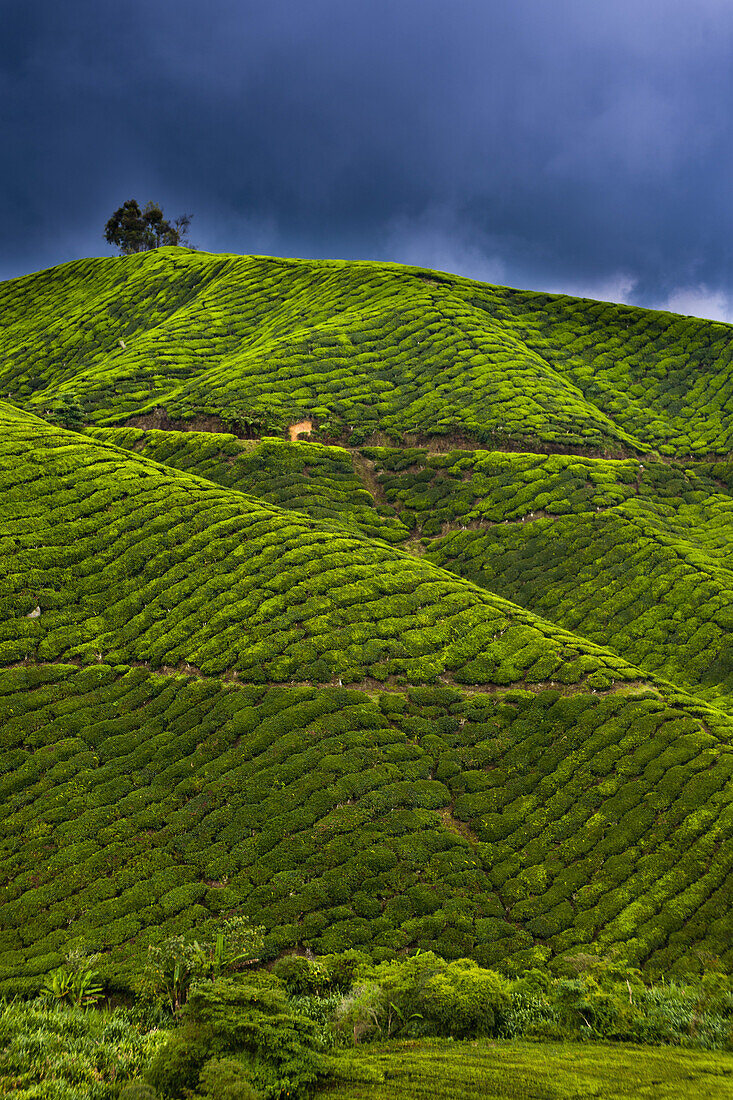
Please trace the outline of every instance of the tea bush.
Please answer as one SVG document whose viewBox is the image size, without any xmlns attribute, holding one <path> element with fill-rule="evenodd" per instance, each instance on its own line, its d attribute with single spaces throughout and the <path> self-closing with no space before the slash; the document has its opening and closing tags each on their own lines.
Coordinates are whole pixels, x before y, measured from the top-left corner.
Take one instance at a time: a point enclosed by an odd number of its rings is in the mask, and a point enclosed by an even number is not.
<svg viewBox="0 0 733 1100">
<path fill-rule="evenodd" d="M 0 631 L 0 662 L 70 658 L 86 663 L 129 664 L 141 661 L 152 668 L 177 666 L 213 677 L 225 674 L 250 683 L 307 681 L 353 683 L 370 676 L 382 682 L 397 678 L 409 683 L 433 682 L 440 675 L 471 685 L 490 678 L 507 685 L 525 676 L 544 654 L 566 683 L 578 683 L 597 670 L 610 682 L 635 679 L 638 671 L 608 651 L 589 649 L 578 639 L 475 587 L 404 553 L 271 506 L 89 439 L 7 414 L 3 442 L 8 461 L 1 520 L 9 576 L 8 615 Z M 53 483 L 53 503 L 45 500 Z"/>
</svg>

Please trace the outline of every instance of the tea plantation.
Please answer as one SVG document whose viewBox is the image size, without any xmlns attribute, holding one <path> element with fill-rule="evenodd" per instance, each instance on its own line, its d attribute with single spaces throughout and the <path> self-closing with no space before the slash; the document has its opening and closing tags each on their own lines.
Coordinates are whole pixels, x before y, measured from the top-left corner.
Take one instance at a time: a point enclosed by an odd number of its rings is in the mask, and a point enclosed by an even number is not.
<svg viewBox="0 0 733 1100">
<path fill-rule="evenodd" d="M 75 941 L 102 955 L 99 970 L 108 990 L 124 993 L 147 946 L 242 913 L 265 928 L 265 960 L 296 950 L 325 954 L 356 947 L 377 962 L 421 949 L 498 968 L 552 967 L 581 951 L 616 952 L 654 976 L 695 975 L 711 957 L 733 965 L 733 462 L 733 399 L 729 326 L 661 313 L 496 287 L 398 265 L 221 256 L 162 249 L 121 259 L 84 260 L 0 285 L 0 709 L 0 994 L 35 993 Z M 308 440 L 288 441 L 287 427 L 305 419 L 313 426 Z"/>
<path fill-rule="evenodd" d="M 392 264 L 294 260 L 218 255 L 164 248 L 128 257 L 84 260 L 4 283 L 0 289 L 0 388 L 10 401 L 43 414 L 62 396 L 74 393 L 88 422 L 110 423 L 165 413 L 166 421 L 220 420 L 245 436 L 258 436 L 309 416 L 323 436 L 361 443 L 380 433 L 403 443 L 406 437 L 464 437 L 474 443 L 514 446 L 531 440 L 533 448 L 588 449 L 614 455 L 656 450 L 666 455 L 722 454 L 733 446 L 733 376 L 728 325 L 605 303 L 489 286 L 453 276 Z"/>
</svg>

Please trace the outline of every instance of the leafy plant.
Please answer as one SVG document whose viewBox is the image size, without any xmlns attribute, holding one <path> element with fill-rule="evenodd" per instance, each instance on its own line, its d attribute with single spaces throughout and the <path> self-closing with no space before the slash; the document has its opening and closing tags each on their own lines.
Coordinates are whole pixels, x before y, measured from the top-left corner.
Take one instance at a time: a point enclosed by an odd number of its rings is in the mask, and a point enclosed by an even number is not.
<svg viewBox="0 0 733 1100">
<path fill-rule="evenodd" d="M 58 1003 L 69 1003 L 81 1008 L 95 1005 L 100 999 L 103 993 L 103 987 L 99 980 L 97 971 L 93 968 L 99 956 L 94 955 L 90 956 L 83 945 L 72 949 L 67 955 L 65 964 L 55 969 L 45 978 L 41 991 L 44 996 Z"/>
<path fill-rule="evenodd" d="M 242 964 L 252 962 L 262 946 L 263 928 L 253 926 L 246 918 L 232 917 L 225 922 L 222 928 L 208 936 L 194 939 L 182 934 L 171 935 L 160 943 L 149 946 L 145 962 L 137 978 L 137 989 L 145 997 L 167 1004 L 172 1012 L 178 1012 L 185 1003 L 192 987 L 197 983 L 208 979 L 214 981 L 223 974 L 235 970 Z"/>
<path fill-rule="evenodd" d="M 198 1090 L 200 1094 L 213 1100 L 257 1100 L 258 1094 L 250 1082 L 248 1073 L 242 1063 L 232 1058 L 215 1058 L 207 1060 L 200 1073 Z"/>
<path fill-rule="evenodd" d="M 140 1082 L 142 1074 L 155 1052 L 167 1038 L 165 1030 L 140 1028 L 124 1010 L 99 1011 L 93 1008 L 78 1008 L 68 1003 L 37 1000 L 0 1003 L 0 1094 L 22 1098 L 51 1097 L 96 1100 L 117 1100 L 119 1095 L 128 1100 L 152 1100 L 150 1086 Z"/>
<path fill-rule="evenodd" d="M 314 1022 L 290 1011 L 282 984 L 276 978 L 265 973 L 252 973 L 200 985 L 193 989 L 183 1011 L 181 1027 L 154 1059 L 148 1071 L 148 1079 L 164 1097 L 178 1097 L 201 1080 L 206 1088 L 214 1088 L 213 1081 L 227 1081 L 232 1089 L 252 1086 L 268 1100 L 289 1093 L 293 1097 L 303 1096 L 318 1083 L 337 1071 L 337 1060 L 322 1048 Z M 224 1065 L 217 1061 L 211 1066 L 211 1058 L 227 1060 Z M 231 1060 L 237 1061 L 236 1071 Z"/>
</svg>

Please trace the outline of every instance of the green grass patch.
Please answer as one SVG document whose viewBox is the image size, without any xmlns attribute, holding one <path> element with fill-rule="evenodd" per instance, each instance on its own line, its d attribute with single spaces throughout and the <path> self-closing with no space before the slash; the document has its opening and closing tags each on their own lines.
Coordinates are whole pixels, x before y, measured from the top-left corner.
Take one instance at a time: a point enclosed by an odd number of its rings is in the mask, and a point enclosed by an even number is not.
<svg viewBox="0 0 733 1100">
<path fill-rule="evenodd" d="M 539 1044 L 474 1041 L 424 1040 L 386 1044 L 361 1050 L 355 1061 L 384 1075 L 383 1084 L 343 1084 L 321 1090 L 318 1095 L 331 1100 L 404 1100 L 453 1097 L 463 1100 L 584 1100 L 593 1096 L 609 1100 L 648 1098 L 652 1100 L 722 1100 L 733 1095 L 733 1055 L 588 1043 Z"/>
<path fill-rule="evenodd" d="M 44 1006 L 39 1002 L 29 1004 L 17 1003 L 0 1004 L 0 1096 L 11 1096 L 18 1100 L 116 1100 L 120 1090 L 127 1082 L 140 1078 L 155 1053 L 167 1040 L 166 1032 L 144 1026 L 122 1009 L 113 1012 Z"/>
</svg>

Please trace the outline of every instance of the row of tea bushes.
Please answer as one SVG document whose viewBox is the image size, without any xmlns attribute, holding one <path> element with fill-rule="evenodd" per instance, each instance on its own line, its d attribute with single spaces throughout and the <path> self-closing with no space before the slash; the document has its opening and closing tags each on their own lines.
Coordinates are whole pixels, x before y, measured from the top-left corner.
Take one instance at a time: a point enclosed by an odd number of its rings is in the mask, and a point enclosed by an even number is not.
<svg viewBox="0 0 733 1100">
<path fill-rule="evenodd" d="M 266 956 L 297 948 L 331 953 L 356 946 L 381 959 L 408 948 L 434 949 L 447 957 L 472 956 L 484 964 L 536 965 L 596 942 L 664 975 L 683 973 L 707 953 L 731 965 L 733 833 L 731 719 L 688 698 L 640 688 L 602 694 L 519 690 L 467 693 L 443 685 L 382 692 L 313 687 L 269 687 L 147 672 L 140 668 L 54 665 L 12 667 L 0 673 L 0 721 L 3 731 L 0 792 L 5 810 L 0 827 L 0 991 L 33 991 L 74 942 L 111 954 L 103 972 L 115 985 L 124 985 L 146 943 L 242 911 L 267 929 Z"/>
<path fill-rule="evenodd" d="M 89 428 L 85 434 L 137 453 L 179 470 L 186 470 L 211 481 L 288 509 L 301 511 L 318 520 L 337 522 L 341 527 L 394 543 L 401 543 L 409 533 L 390 507 L 378 507 L 354 464 L 354 455 L 343 448 L 302 441 L 292 442 L 271 438 L 254 443 L 221 433 L 124 427 L 120 428 Z"/>
<path fill-rule="evenodd" d="M 580 456 L 455 450 L 446 454 L 432 453 L 425 448 L 378 448 L 365 448 L 363 454 L 376 463 L 380 484 L 388 502 L 415 522 L 418 533 L 433 536 L 441 533 L 446 525 L 457 528 L 475 523 L 492 524 L 533 519 L 545 513 L 552 517 L 607 510 L 637 499 L 658 508 L 662 517 L 675 516 L 683 505 L 731 510 L 731 494 L 723 490 L 710 474 L 712 467 L 705 464 L 684 466 L 646 460 L 611 460 Z"/>
<path fill-rule="evenodd" d="M 730 645 L 733 599 L 733 496 L 719 476 L 723 467 L 675 466 L 657 462 L 611 461 L 570 456 L 468 452 L 432 455 L 423 450 L 370 449 L 367 453 L 376 463 L 383 492 L 406 526 L 423 536 L 421 549 L 427 559 L 599 643 L 604 643 L 646 671 L 704 693 L 726 705 L 733 690 L 733 650 Z"/>
<path fill-rule="evenodd" d="M 206 255 L 179 249 L 159 249 L 130 257 L 82 260 L 0 285 L 2 385 L 8 398 L 45 415 L 64 394 L 79 400 L 82 417 L 92 422 L 114 423 L 164 407 L 176 420 L 215 416 L 248 436 L 284 430 L 288 424 L 309 416 L 327 438 L 342 435 L 358 445 L 379 431 L 395 438 L 460 434 L 485 444 L 534 440 L 554 448 L 634 453 L 655 448 L 669 454 L 725 454 L 733 445 L 730 413 L 733 399 L 728 329 L 725 325 L 635 308 L 494 287 L 398 265 Z"/>
<path fill-rule="evenodd" d="M 244 682 L 361 683 L 367 676 L 382 682 L 430 683 L 440 676 L 466 684 L 556 681 L 599 689 L 638 678 L 638 670 L 609 651 L 573 635 L 437 567 L 385 544 L 262 502 L 87 437 L 9 412 L 3 423 L 0 522 L 0 566 L 8 576 L 0 626 L 0 663 L 68 658 L 199 670 L 207 675 L 234 674 Z"/>
<path fill-rule="evenodd" d="M 503 319 L 527 345 L 550 362 L 556 370 L 570 374 L 586 400 L 603 409 L 609 417 L 665 455 L 704 454 L 708 451 L 726 453 L 732 447 L 731 325 L 684 316 L 564 296 L 502 290 Z"/>
<path fill-rule="evenodd" d="M 308 443 L 268 440 L 258 445 L 211 433 L 124 429 L 91 429 L 89 434 L 283 506 L 397 543 L 407 541 L 431 561 L 599 643 L 609 645 L 646 671 L 703 692 L 722 703 L 733 687 L 733 661 L 727 652 L 733 600 L 729 575 L 733 560 L 733 500 L 725 484 L 725 464 L 676 466 L 660 462 L 612 461 L 586 457 L 473 451 L 432 454 L 425 449 L 368 448 L 358 452 Z"/>
</svg>

